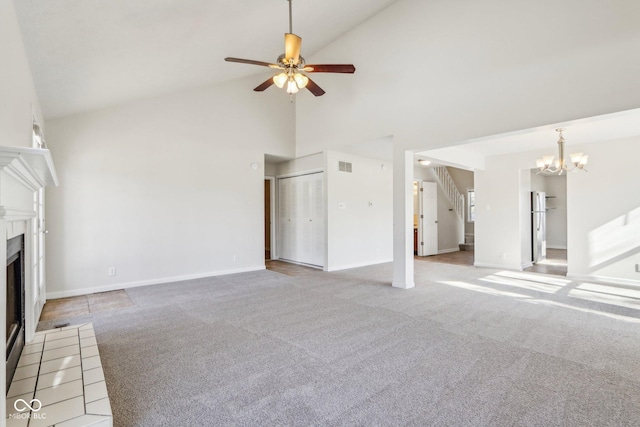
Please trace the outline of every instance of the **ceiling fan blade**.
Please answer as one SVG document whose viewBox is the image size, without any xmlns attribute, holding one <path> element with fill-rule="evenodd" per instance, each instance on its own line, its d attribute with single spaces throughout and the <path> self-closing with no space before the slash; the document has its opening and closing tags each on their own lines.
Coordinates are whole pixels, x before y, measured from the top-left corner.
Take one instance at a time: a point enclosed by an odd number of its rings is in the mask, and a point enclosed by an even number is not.
<svg viewBox="0 0 640 427">
<path fill-rule="evenodd" d="M 356 69 L 353 64 L 317 64 L 315 65 L 307 65 L 303 68 L 305 72 L 314 72 L 337 73 L 354 73 Z"/>
<path fill-rule="evenodd" d="M 257 92 L 261 92 L 265 90 L 274 84 L 273 78 L 270 78 L 255 88 L 253 90 Z"/>
<path fill-rule="evenodd" d="M 310 78 L 306 86 L 306 87 L 311 93 L 317 97 L 325 94 L 325 91 L 320 87 L 313 81 Z"/>
<path fill-rule="evenodd" d="M 247 64 L 253 65 L 264 66 L 274 68 L 281 68 L 278 65 L 265 62 L 238 58 L 230 57 L 228 57 L 224 60 L 228 62 L 233 62 Z"/>
<path fill-rule="evenodd" d="M 299 63 L 301 44 L 302 39 L 298 36 L 294 34 L 290 33 L 285 33 L 285 59 L 289 61 L 293 61 L 293 64 L 296 65 Z"/>
</svg>

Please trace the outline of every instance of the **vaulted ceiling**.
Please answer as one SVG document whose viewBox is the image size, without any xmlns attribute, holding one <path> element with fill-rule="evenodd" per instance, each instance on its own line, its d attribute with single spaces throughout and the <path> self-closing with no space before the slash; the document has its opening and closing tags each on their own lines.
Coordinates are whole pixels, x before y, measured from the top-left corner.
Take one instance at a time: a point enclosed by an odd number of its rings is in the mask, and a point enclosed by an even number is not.
<svg viewBox="0 0 640 427">
<path fill-rule="evenodd" d="M 283 50 L 283 34 L 288 31 L 288 2 L 284 0 L 137 0 L 133 1 L 71 0 L 14 0 L 15 5 L 43 113 L 48 119 L 119 104 L 140 98 L 217 83 L 265 71 L 258 67 L 225 63 L 223 57 L 232 56 L 273 62 Z M 303 55 L 308 58 L 315 52 L 388 6 L 396 0 L 294 0 L 293 5 L 293 32 L 303 37 Z M 336 62 L 345 62 L 350 58 L 336 58 Z"/>
</svg>

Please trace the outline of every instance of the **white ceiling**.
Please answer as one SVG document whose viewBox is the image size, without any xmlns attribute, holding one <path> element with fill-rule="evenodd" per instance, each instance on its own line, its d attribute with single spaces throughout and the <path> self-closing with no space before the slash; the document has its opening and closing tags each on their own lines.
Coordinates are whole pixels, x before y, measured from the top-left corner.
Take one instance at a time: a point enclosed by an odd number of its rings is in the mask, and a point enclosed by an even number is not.
<svg viewBox="0 0 640 427">
<path fill-rule="evenodd" d="M 288 31 L 288 2 L 284 0 L 61 0 L 14 0 L 15 5 L 43 113 L 47 119 L 127 102 L 131 100 L 220 82 L 253 74 L 268 74 L 264 68 L 249 65 L 226 63 L 223 58 L 229 56 L 273 62 L 283 50 L 283 34 Z M 303 38 L 302 54 L 307 58 L 340 36 L 385 8 L 396 0 L 294 0 L 293 5 L 293 31 Z M 256 76 L 256 86 L 265 79 L 261 76 Z M 334 62 L 346 62 L 350 58 L 336 58 Z"/>
<path fill-rule="evenodd" d="M 558 134 L 555 129 L 561 127 L 567 129 L 564 131 L 565 145 L 570 149 L 571 145 L 595 143 L 633 137 L 640 135 L 640 109 L 626 111 L 588 118 L 569 122 L 553 124 L 537 128 L 524 130 L 467 141 L 460 145 L 456 145 L 454 149 L 468 151 L 479 156 L 487 157 L 505 154 L 548 149 L 549 154 L 555 154 L 557 147 Z M 417 156 L 429 158 L 430 150 L 416 153 Z"/>
</svg>

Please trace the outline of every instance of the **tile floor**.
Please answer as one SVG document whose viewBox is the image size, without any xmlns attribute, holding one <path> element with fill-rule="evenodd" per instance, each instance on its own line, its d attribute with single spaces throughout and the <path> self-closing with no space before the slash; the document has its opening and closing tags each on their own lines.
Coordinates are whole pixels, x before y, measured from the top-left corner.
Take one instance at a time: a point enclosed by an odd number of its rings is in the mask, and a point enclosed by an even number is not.
<svg viewBox="0 0 640 427">
<path fill-rule="evenodd" d="M 44 307 L 40 320 L 43 321 L 53 320 L 59 318 L 64 318 L 87 315 L 93 313 L 134 306 L 125 290 L 112 291 L 59 299 L 48 300 Z"/>
<path fill-rule="evenodd" d="M 109 427 L 113 425 L 111 409 L 94 331 L 92 324 L 88 323 L 35 333 L 35 339 L 24 347 L 17 369 L 7 395 L 6 414 L 6 427 L 43 427 L 47 426 L 66 427 Z M 32 406 L 31 411 L 26 404 Z"/>
<path fill-rule="evenodd" d="M 307 274 L 312 274 L 315 272 L 322 272 L 322 270 L 318 268 L 314 268 L 289 262 L 277 260 L 266 260 L 265 263 L 266 269 L 290 276 L 297 276 Z"/>
<path fill-rule="evenodd" d="M 547 259 L 525 269 L 524 271 L 562 276 L 566 276 L 567 272 L 567 250 L 547 249 Z M 424 257 L 414 256 L 415 262 L 436 262 L 459 265 L 468 265 L 472 266 L 474 263 L 474 251 L 457 251 L 454 252 Z"/>
</svg>

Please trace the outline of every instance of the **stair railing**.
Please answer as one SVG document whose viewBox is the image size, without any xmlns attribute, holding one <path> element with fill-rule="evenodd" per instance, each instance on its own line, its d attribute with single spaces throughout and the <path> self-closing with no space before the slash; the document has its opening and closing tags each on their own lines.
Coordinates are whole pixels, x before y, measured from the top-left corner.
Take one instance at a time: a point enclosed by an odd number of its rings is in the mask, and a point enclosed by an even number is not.
<svg viewBox="0 0 640 427">
<path fill-rule="evenodd" d="M 465 209 L 465 197 L 458 190 L 453 180 L 446 167 L 441 166 L 434 168 L 439 182 L 459 218 L 464 221 Z"/>
</svg>

